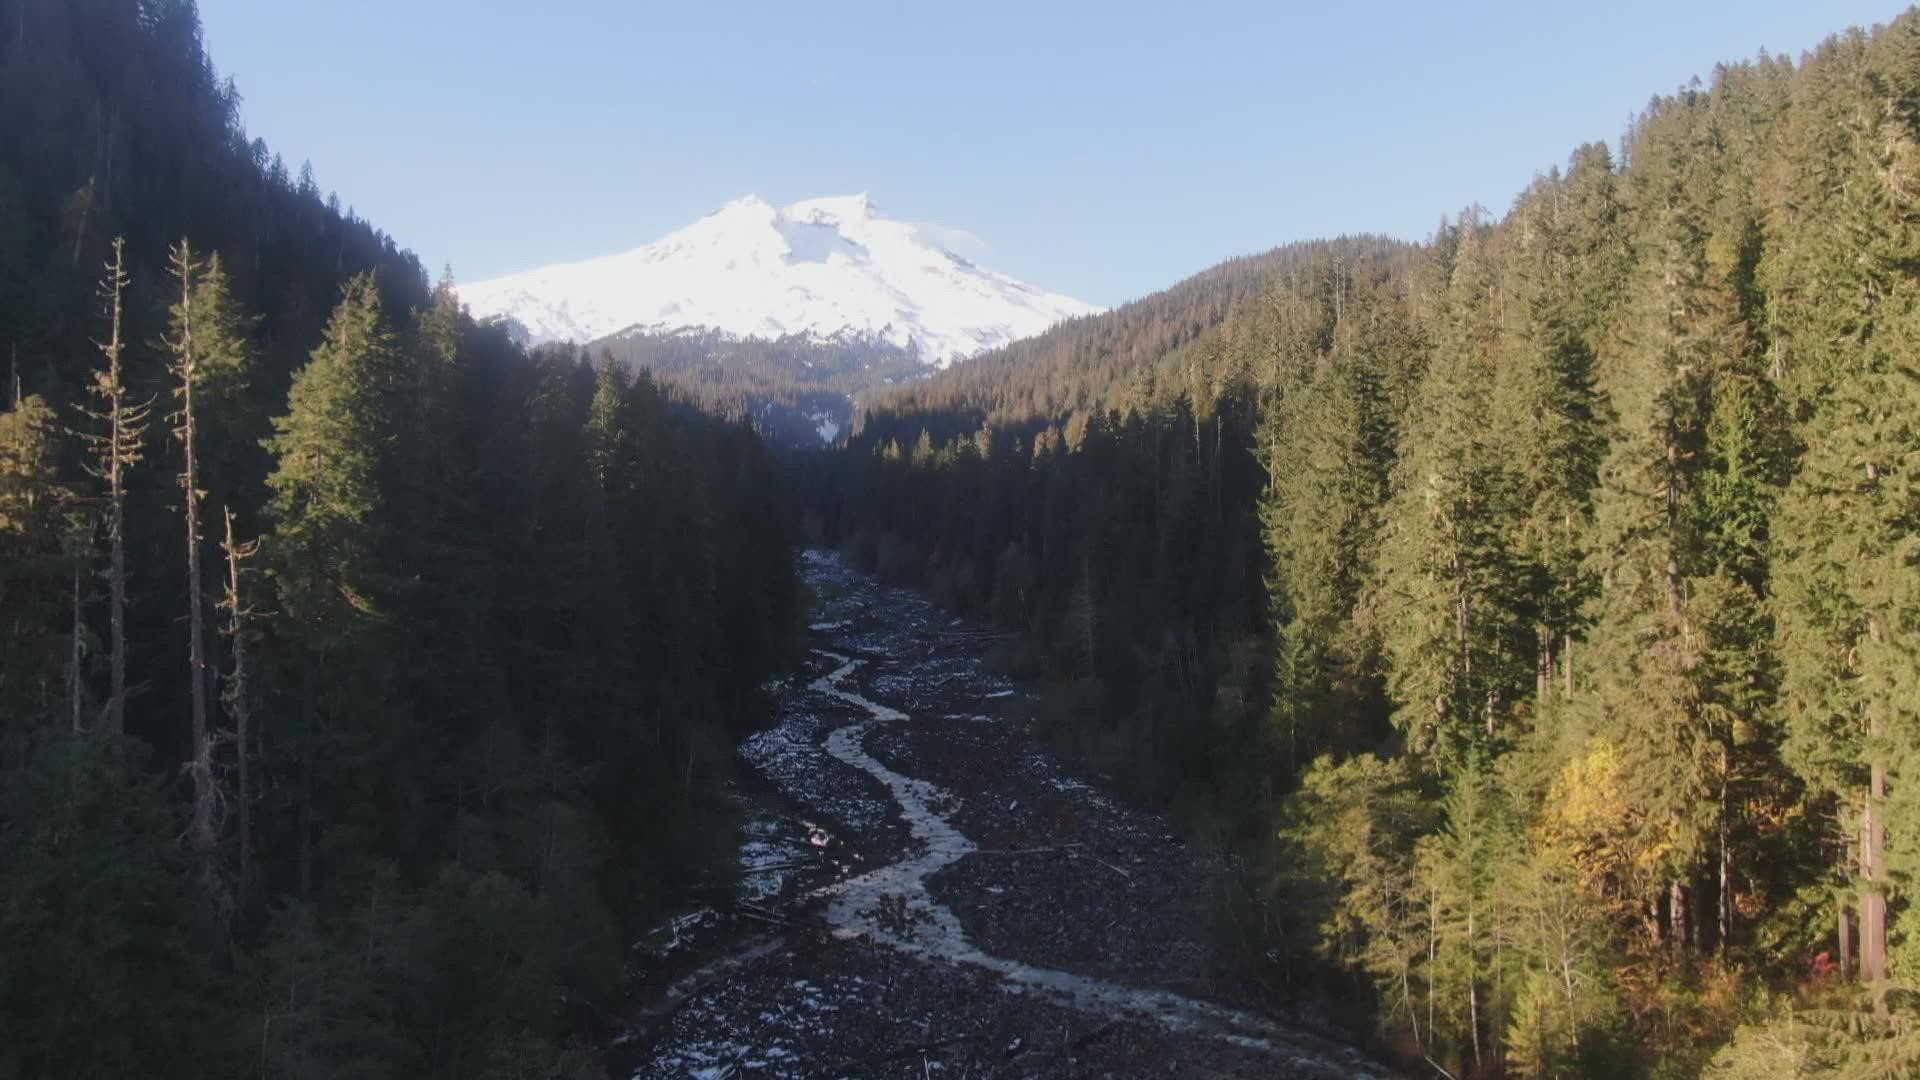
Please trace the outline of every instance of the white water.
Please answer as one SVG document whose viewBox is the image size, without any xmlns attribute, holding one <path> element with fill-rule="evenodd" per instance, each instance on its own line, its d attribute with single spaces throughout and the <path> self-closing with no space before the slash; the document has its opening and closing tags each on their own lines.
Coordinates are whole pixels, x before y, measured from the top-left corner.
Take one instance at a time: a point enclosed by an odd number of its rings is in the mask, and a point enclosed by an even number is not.
<svg viewBox="0 0 1920 1080">
<path fill-rule="evenodd" d="M 868 938 L 928 961 L 971 964 L 1000 974 L 1010 990 L 1042 994 L 1108 1020 L 1152 1022 L 1171 1029 L 1199 1032 L 1290 1059 L 1297 1067 L 1339 1076 L 1371 1076 L 1358 1054 L 1291 1031 L 1258 1016 L 1162 991 L 1141 989 L 1060 970 L 1037 967 L 984 952 L 968 939 L 956 915 L 927 893 L 927 878 L 977 849 L 938 808 L 955 806 L 955 797 L 928 782 L 892 771 L 863 750 L 864 735 L 872 725 L 908 721 L 909 716 L 839 686 L 861 664 L 860 660 L 821 651 L 840 666 L 812 684 L 812 688 L 865 711 L 869 717 L 834 730 L 826 741 L 827 751 L 837 759 L 874 777 L 888 789 L 920 850 L 899 861 L 821 889 L 819 894 L 831 897 L 826 917 L 836 936 Z M 878 915 L 888 897 L 905 916 L 882 920 Z"/>
</svg>

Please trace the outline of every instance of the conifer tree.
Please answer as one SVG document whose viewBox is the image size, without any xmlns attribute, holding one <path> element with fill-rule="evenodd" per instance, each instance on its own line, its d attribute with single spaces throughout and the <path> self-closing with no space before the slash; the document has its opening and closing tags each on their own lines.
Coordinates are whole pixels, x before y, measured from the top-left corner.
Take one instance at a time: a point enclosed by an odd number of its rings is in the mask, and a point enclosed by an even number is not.
<svg viewBox="0 0 1920 1080">
<path fill-rule="evenodd" d="M 351 636 L 357 617 L 374 614 L 377 605 L 375 515 L 381 505 L 380 474 L 391 433 L 385 412 L 386 394 L 392 387 L 396 344 L 383 319 L 373 277 L 364 274 L 349 282 L 309 363 L 294 377 L 286 415 L 276 419 L 268 447 L 276 463 L 267 483 L 272 491 L 274 576 L 281 605 L 310 641 L 322 648 Z"/>
<path fill-rule="evenodd" d="M 1920 531 L 1915 514 L 1915 461 L 1920 459 L 1920 384 L 1902 361 L 1920 338 L 1899 330 L 1875 337 L 1854 374 L 1841 376 L 1820 413 L 1806 430 L 1807 451 L 1782 507 L 1779 532 L 1782 555 L 1779 613 L 1786 656 L 1785 687 L 1798 757 L 1819 776 L 1852 781 L 1851 804 L 1858 808 L 1861 976 L 1871 982 L 1887 975 L 1887 821 L 1896 808 L 1888 803 L 1889 778 L 1919 775 L 1911 748 L 1920 744 L 1920 688 L 1910 650 L 1920 630 L 1920 566 L 1914 562 Z M 1896 789 L 1900 810 L 1909 807 L 1914 794 Z M 1901 862 L 1912 865 L 1911 848 L 1903 848 Z"/>
<path fill-rule="evenodd" d="M 1318 371 L 1308 383 L 1294 387 L 1270 413 L 1268 485 L 1260 512 L 1271 566 L 1267 588 L 1279 647 L 1273 708 L 1288 745 L 1288 772 L 1293 772 L 1319 748 L 1358 744 L 1368 713 L 1377 713 L 1377 704 L 1367 699 L 1374 676 L 1370 636 L 1355 625 L 1355 608 L 1371 580 L 1380 507 L 1386 499 L 1398 432 L 1388 382 L 1379 369 L 1383 357 L 1411 347 L 1395 317 L 1397 298 L 1365 295 L 1346 300 L 1334 354 L 1310 366 Z"/>
<path fill-rule="evenodd" d="M 1648 830 L 1636 840 L 1644 857 L 1661 861 L 1672 874 L 1666 897 L 1666 926 L 1676 949 L 1704 941 L 1695 921 L 1692 874 L 1714 839 L 1725 836 L 1736 721 L 1747 723 L 1737 687 L 1755 676 L 1751 628 L 1741 630 L 1703 522 L 1702 506 L 1714 504 L 1716 429 L 1727 452 L 1737 453 L 1740 393 L 1757 378 L 1755 338 L 1742 313 L 1737 286 L 1709 258 L 1710 222 L 1705 199 L 1714 165 L 1699 103 L 1687 96 L 1662 103 L 1639 133 L 1636 162 L 1645 212 L 1643 251 L 1617 347 L 1609 354 L 1604 384 L 1617 417 L 1618 433 L 1601 474 L 1592 565 L 1605 585 L 1596 607 L 1595 670 L 1601 727 L 1631 756 L 1632 800 Z M 1721 502 L 1732 498 L 1721 473 Z"/>
<path fill-rule="evenodd" d="M 205 263 L 196 258 L 184 239 L 170 252 L 170 270 L 179 291 L 170 312 L 170 327 L 162 342 L 169 354 L 177 409 L 169 418 L 182 451 L 180 481 L 186 540 L 191 741 L 190 772 L 195 790 L 189 836 L 200 865 L 203 889 L 211 899 L 219 892 L 213 863 L 217 841 L 216 804 L 218 800 L 213 760 L 214 735 L 209 727 L 204 582 L 201 563 L 203 541 L 198 507 L 204 496 L 198 464 L 199 441 L 202 436 L 201 411 L 235 391 L 249 362 L 246 323 L 229 294 L 226 276 L 217 255 Z"/>
<path fill-rule="evenodd" d="M 589 454 L 593 472 L 603 491 L 612 491 L 630 479 L 629 470 L 632 465 L 632 435 L 627 414 L 626 396 L 630 382 L 627 371 L 604 354 L 594 368 L 594 390 L 586 421 L 590 442 Z"/>
<path fill-rule="evenodd" d="M 259 540 L 241 542 L 236 539 L 232 507 L 223 507 L 225 534 L 221 548 L 225 562 L 225 580 L 220 608 L 226 613 L 225 631 L 230 649 L 230 660 L 222 690 L 222 703 L 232 723 L 236 760 L 236 788 L 233 799 L 238 809 L 238 868 L 235 903 L 237 908 L 245 910 L 252 888 L 254 851 L 252 761 L 253 754 L 252 709 L 248 656 L 254 611 L 247 602 L 243 565 L 257 553 Z"/>
<path fill-rule="evenodd" d="M 1532 678 L 1534 634 L 1515 610 L 1510 530 L 1514 495 L 1509 477 L 1492 452 L 1491 434 L 1502 420 L 1491 413 L 1498 334 L 1497 289 L 1491 231 L 1477 213 L 1467 213 L 1459 223 L 1444 312 L 1438 313 L 1432 357 L 1411 410 L 1386 518 L 1376 593 L 1396 705 L 1395 720 L 1420 752 L 1431 755 L 1441 771 L 1453 771 L 1468 756 L 1486 750 L 1501 736 L 1501 724 Z"/>
<path fill-rule="evenodd" d="M 373 276 L 362 274 L 347 283 L 321 343 L 292 382 L 287 414 L 274 420 L 275 433 L 266 443 L 275 463 L 267 482 L 272 495 L 268 507 L 274 526 L 266 551 L 279 609 L 300 652 L 298 877 L 303 895 L 312 888 L 320 756 L 347 733 L 334 728 L 336 719 L 369 724 L 383 694 L 384 659 L 370 642 L 382 611 L 381 478 L 394 432 L 384 411 L 395 390 L 396 341 L 383 319 Z"/>
<path fill-rule="evenodd" d="M 1871 983 L 1888 977 L 1890 878 L 1912 864 L 1908 842 L 1900 840 L 1890 860 L 1888 823 L 1912 806 L 1913 793 L 1899 779 L 1917 774 L 1911 749 L 1920 737 L 1912 646 L 1920 632 L 1920 518 L 1915 471 L 1920 449 L 1915 408 L 1920 399 L 1920 378 L 1912 367 L 1920 293 L 1910 259 L 1920 222 L 1913 186 L 1920 177 L 1920 147 L 1912 136 L 1912 97 L 1885 102 L 1873 96 L 1874 78 L 1897 72 L 1909 87 L 1915 74 L 1915 20 L 1908 18 L 1889 31 L 1876 58 L 1859 37 L 1832 42 L 1810 61 L 1802 79 L 1820 81 L 1824 109 L 1807 117 L 1811 126 L 1830 115 L 1831 127 L 1796 127 L 1810 182 L 1826 177 L 1820 201 L 1798 207 L 1806 237 L 1794 256 L 1822 269 L 1806 283 L 1819 289 L 1781 313 L 1790 385 L 1801 408 L 1812 413 L 1799 432 L 1805 448 L 1775 522 L 1777 600 L 1789 750 L 1796 765 L 1818 788 L 1841 794 L 1849 815 L 1859 896 L 1860 976 Z M 1864 71 L 1876 60 L 1893 70 L 1884 74 Z"/>
<path fill-rule="evenodd" d="M 1534 695 L 1536 712 L 1554 697 L 1556 668 L 1563 694 L 1571 694 L 1574 639 L 1584 631 L 1584 608 L 1595 592 L 1595 578 L 1581 564 L 1590 523 L 1591 497 L 1605 445 L 1591 349 L 1580 331 L 1576 269 L 1580 264 L 1577 233 L 1598 223 L 1577 221 L 1567 193 L 1568 182 L 1555 175 L 1537 182 L 1517 203 L 1506 224 L 1509 240 L 1502 283 L 1504 315 L 1499 366 L 1494 375 L 1492 414 L 1498 418 L 1493 443 L 1515 482 L 1515 569 L 1524 576 L 1517 602 L 1532 617 L 1536 637 Z"/>
<path fill-rule="evenodd" d="M 0 414 L 0 628 L 6 647 L 0 662 L 0 707 L 9 723 L 0 724 L 0 734 L 20 735 L 31 717 L 52 720 L 64 694 L 56 673 L 62 673 L 71 644 L 56 631 L 64 603 L 69 565 L 78 566 L 68 549 L 73 498 L 57 474 L 59 432 L 52 407 L 38 395 L 28 395 Z"/>
<path fill-rule="evenodd" d="M 1623 202 L 1621 176 L 1606 143 L 1584 144 L 1571 155 L 1564 176 L 1553 197 L 1559 242 L 1546 250 L 1560 250 L 1564 261 L 1555 268 L 1569 294 L 1566 306 L 1559 314 L 1569 320 L 1590 357 L 1599 355 L 1626 294 L 1624 287 L 1634 259 L 1629 228 L 1631 209 Z"/>
<path fill-rule="evenodd" d="M 116 238 L 98 290 L 108 324 L 108 340 L 96 343 L 103 358 L 89 389 L 99 406 L 84 411 L 95 426 L 84 434 L 93 457 L 88 471 L 106 484 L 104 519 L 109 549 L 110 688 L 107 717 L 111 732 L 124 734 L 126 705 L 126 617 L 127 593 L 126 542 L 126 494 L 131 472 L 144 455 L 145 427 L 151 411 L 152 400 L 135 400 L 127 381 L 123 363 L 124 296 L 129 282 L 123 238 Z"/>
<path fill-rule="evenodd" d="M 670 390 L 621 396 L 624 467 L 608 497 L 595 483 L 585 428 L 593 375 L 566 349 L 536 357 L 462 312 L 448 282 L 433 290 L 412 254 L 290 172 L 238 125 L 238 95 L 214 76 L 191 0 L 0 3 L 0 595 L 0 1075 L 584 1075 L 593 1016 L 617 999 L 622 949 L 733 860 L 732 803 L 717 797 L 731 739 L 765 718 L 763 692 L 798 630 L 781 475 L 755 439 Z M 139 398 L 166 383 L 182 485 L 146 482 Z M 234 298 L 261 314 L 249 387 L 222 376 L 222 325 L 238 346 L 256 336 Z M 109 254 L 105 317 L 93 322 L 69 269 Z M 78 397 L 90 410 L 77 449 L 54 424 Z M 185 523 L 154 512 L 178 490 Z M 206 565 L 224 532 L 225 568 Z"/>
</svg>

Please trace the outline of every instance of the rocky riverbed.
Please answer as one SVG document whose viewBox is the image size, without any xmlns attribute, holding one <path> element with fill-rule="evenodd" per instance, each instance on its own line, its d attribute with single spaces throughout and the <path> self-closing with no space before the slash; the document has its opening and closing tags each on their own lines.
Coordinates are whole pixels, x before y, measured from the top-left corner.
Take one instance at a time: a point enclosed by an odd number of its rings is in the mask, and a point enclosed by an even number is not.
<svg viewBox="0 0 1920 1080">
<path fill-rule="evenodd" d="M 953 618 L 913 592 L 879 586 L 825 552 L 807 554 L 806 576 L 824 604 L 804 685 L 786 693 L 777 724 L 741 746 L 744 763 L 778 792 L 783 810 L 753 817 L 743 858 L 745 881 L 730 916 L 695 911 L 666 931 L 658 952 L 694 949 L 701 960 L 663 988 L 638 1016 L 623 1055 L 635 1077 L 919 1077 L 1146 1076 L 1351 1077 L 1385 1072 L 1351 1048 L 1288 1024 L 1193 996 L 1199 953 L 1184 933 L 1180 911 L 1191 868 L 1163 821 L 1119 805 L 1077 779 L 1001 716 L 1017 688 L 984 668 L 995 637 L 990 628 Z"/>
</svg>

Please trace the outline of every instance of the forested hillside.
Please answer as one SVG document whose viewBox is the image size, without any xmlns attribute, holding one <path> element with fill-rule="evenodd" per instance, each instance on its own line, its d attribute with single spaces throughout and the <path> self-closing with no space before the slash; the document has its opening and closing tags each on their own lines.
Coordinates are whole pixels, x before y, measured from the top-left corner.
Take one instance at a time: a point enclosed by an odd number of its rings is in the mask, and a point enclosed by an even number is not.
<svg viewBox="0 0 1920 1080">
<path fill-rule="evenodd" d="M 629 331 L 590 344 L 594 356 L 604 353 L 634 370 L 651 373 L 716 415 L 748 418 L 770 446 L 783 449 L 813 449 L 832 444 L 851 429 L 857 400 L 874 388 L 907 383 L 923 378 L 928 368 L 911 353 L 880 338 L 852 337 L 828 343 L 797 335 L 775 340 L 735 337 L 715 332 L 649 333 Z"/>
<path fill-rule="evenodd" d="M 627 943 L 692 886 L 725 881 L 732 865 L 731 744 L 764 714 L 760 688 L 792 659 L 798 592 L 777 475 L 756 435 L 682 405 L 648 378 L 560 349 L 533 357 L 465 316 L 446 283 L 432 288 L 416 259 L 240 130 L 237 92 L 214 73 L 191 0 L 0 0 L 0 346 L 8 362 L 0 422 L 0 1076 L 598 1076 L 597 1037 L 623 977 Z"/>
<path fill-rule="evenodd" d="M 1209 923 L 1225 970 L 1279 998 L 1331 989 L 1366 1006 L 1382 1044 L 1410 1065 L 1463 1075 L 1906 1075 L 1920 1065 L 1920 923 L 1904 890 L 1916 863 L 1913 750 L 1920 740 L 1920 115 L 1920 16 L 1837 36 L 1798 61 L 1762 55 L 1650 102 L 1616 150 L 1590 143 L 1531 183 L 1502 218 L 1471 207 L 1415 248 L 1363 239 L 1297 246 L 1267 260 L 1258 294 L 1198 283 L 979 360 L 873 405 L 860 438 L 807 473 L 811 528 L 887 575 L 1026 632 L 1005 660 L 1046 680 L 1031 720 L 1126 789 L 1178 810 L 1217 868 Z"/>
<path fill-rule="evenodd" d="M 1179 378 L 1186 348 L 1206 333 L 1220 334 L 1222 324 L 1265 292 L 1273 276 L 1326 250 L 1326 242 L 1307 242 L 1228 261 L 1106 314 L 1065 321 L 1041 334 L 983 354 L 936 377 L 878 398 L 862 417 L 863 443 L 870 446 L 891 439 L 908 445 L 923 429 L 943 442 L 986 425 L 1028 432 L 1075 416 L 1110 411 L 1155 396 L 1156 381 Z M 1389 250 L 1403 245 L 1383 238 L 1360 238 L 1353 243 Z M 1204 399 L 1216 396 L 1214 389 L 1182 388 Z M 1179 388 L 1157 395 L 1170 398 Z"/>
</svg>

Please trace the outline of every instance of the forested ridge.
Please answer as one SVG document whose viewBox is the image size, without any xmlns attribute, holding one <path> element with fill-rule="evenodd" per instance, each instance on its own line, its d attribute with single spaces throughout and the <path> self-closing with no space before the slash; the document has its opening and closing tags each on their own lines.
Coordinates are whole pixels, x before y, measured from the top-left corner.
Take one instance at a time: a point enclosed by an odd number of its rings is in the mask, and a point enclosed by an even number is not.
<svg viewBox="0 0 1920 1080">
<path fill-rule="evenodd" d="M 771 445 L 783 449 L 814 449 L 848 432 L 858 420 L 881 421 L 908 442 L 924 427 L 943 441 L 978 427 L 983 420 L 1069 413 L 1094 404 L 1087 398 L 1151 358 L 1162 357 L 1225 318 L 1229 309 L 1262 293 L 1272 269 L 1314 247 L 1295 245 L 1259 255 L 1232 259 L 1157 293 L 1125 305 L 1111 316 L 1067 320 L 1045 332 L 967 360 L 930 382 L 931 368 L 915 354 L 878 337 L 847 335 L 827 341 L 797 335 L 773 340 L 694 331 L 665 332 L 625 331 L 592 343 L 589 348 L 670 383 L 713 414 L 750 419 Z M 879 397 L 887 401 L 881 412 L 862 413 L 867 403 Z M 831 423 L 832 437 L 822 438 L 821 422 Z"/>
<path fill-rule="evenodd" d="M 595 356 L 604 353 L 635 370 L 648 371 L 712 414 L 749 420 L 769 445 L 778 449 L 813 449 L 830 442 L 851 428 L 856 401 L 876 387 L 915 381 L 928 370 L 916 355 L 881 338 L 849 335 L 828 342 L 797 335 L 777 339 L 739 338 L 716 332 L 652 332 L 626 331 L 590 344 Z"/>
<path fill-rule="evenodd" d="M 1886 27 L 1842 32 L 1798 60 L 1762 55 L 1651 101 L 1616 148 L 1593 142 L 1533 180 L 1502 218 L 1469 207 L 1417 246 L 1359 237 L 1283 249 L 1263 262 L 1259 290 L 1181 289 L 1055 330 L 874 402 L 848 448 L 804 466 L 809 531 L 882 574 L 1025 632 L 1002 662 L 1044 686 L 1028 721 L 1117 785 L 1178 812 L 1213 874 L 1205 912 L 1222 975 L 1247 994 L 1354 1002 L 1385 1053 L 1446 1075 L 1907 1075 L 1920 1065 L 1920 923 L 1911 911 L 1920 676 L 1920 18 L 1911 12 Z"/>
<path fill-rule="evenodd" d="M 243 133 L 237 94 L 205 56 L 193 0 L 0 0 L 0 345 L 8 365 L 0 406 L 0 1076 L 598 1076 L 629 945 L 693 888 L 724 886 L 734 868 L 733 743 L 766 715 L 762 687 L 790 665 L 797 642 L 798 590 L 777 468 L 748 428 L 711 419 L 650 378 L 564 348 L 530 355 L 464 314 L 447 282 L 431 286 L 417 259 Z"/>
<path fill-rule="evenodd" d="M 633 941 L 738 871 L 734 750 L 803 646 L 794 542 L 835 543 L 860 567 L 1011 629 L 995 661 L 1026 688 L 1017 720 L 1109 787 L 1178 821 L 1206 898 L 1190 916 L 1211 947 L 1210 1000 L 1349 1021 L 1381 1058 L 1450 1077 L 1910 1075 L 1920 1070 L 1920 833 L 1920 13 L 1834 37 L 1799 59 L 1763 55 L 1652 100 L 1616 146 L 1591 142 L 1533 180 L 1502 216 L 1469 206 L 1418 244 L 1365 235 L 1294 244 L 1228 263 L 1110 313 L 1075 320 L 868 401 L 844 449 L 781 463 L 756 435 L 796 444 L 846 392 L 914 362 L 887 346 L 645 337 L 530 352 L 463 312 L 451 284 L 241 129 L 239 94 L 205 55 L 194 0 L 0 0 L 0 979 L 0 1076 L 603 1076 Z M 886 684 L 845 682 L 873 658 L 824 653 L 814 695 L 865 711 L 875 752 L 812 713 L 800 717 L 831 754 L 948 832 L 947 862 L 974 850 L 959 817 L 1014 827 L 1038 797 L 1084 790 L 1043 769 L 1011 800 L 978 773 L 1036 759 L 997 726 L 999 760 L 878 731 L 918 710 L 935 648 L 996 640 L 894 594 L 860 618 L 913 612 Z M 897 894 L 871 909 L 922 950 L 1034 949 L 1003 968 L 1095 982 L 997 923 L 951 924 L 920 940 Z M 1107 882 L 1134 882 L 1120 852 L 1055 839 L 983 852 L 1031 882 L 1055 856 Z M 927 862 L 912 884 L 974 914 L 1034 899 L 935 877 Z M 1117 1014 L 1057 1047 L 1125 1056 Z M 1023 1037 L 969 1051 L 1023 1069 Z M 922 774 L 979 784 L 969 799 L 942 799 Z M 817 752 L 803 778 L 850 802 Z M 998 690 L 937 721 L 962 732 Z M 834 947 L 896 970 L 855 933 Z M 846 641 L 881 640 L 873 626 L 833 622 Z M 970 1037 L 927 1027 L 910 1051 Z M 952 965 L 906 982 L 959 986 Z"/>
</svg>

